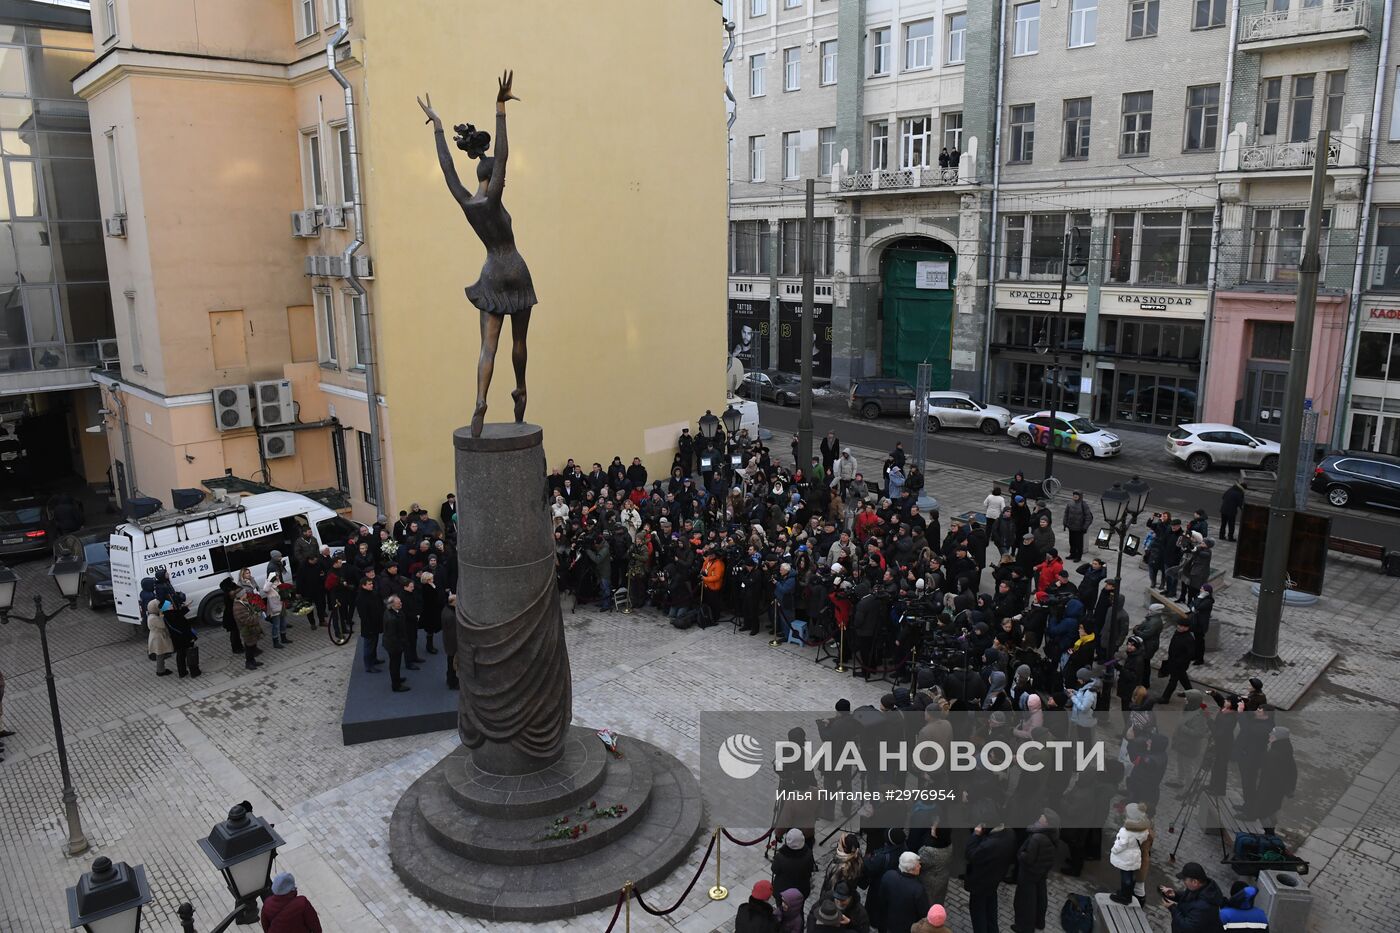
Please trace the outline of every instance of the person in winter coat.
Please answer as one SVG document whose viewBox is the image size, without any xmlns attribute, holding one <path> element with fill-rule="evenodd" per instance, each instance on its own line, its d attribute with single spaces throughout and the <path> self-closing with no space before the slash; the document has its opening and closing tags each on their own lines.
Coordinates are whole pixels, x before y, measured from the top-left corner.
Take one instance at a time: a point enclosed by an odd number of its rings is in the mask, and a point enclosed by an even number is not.
<svg viewBox="0 0 1400 933">
<path fill-rule="evenodd" d="M 270 558 L 265 570 L 265 577 L 274 573 L 279 575 L 279 578 L 287 573 L 286 561 L 281 551 L 273 549 L 270 553 Z"/>
<path fill-rule="evenodd" d="M 1287 798 L 1296 793 L 1298 773 L 1289 731 L 1286 727 L 1276 726 L 1269 733 L 1268 745 L 1251 815 L 1256 816 L 1262 825 L 1265 833 L 1273 833 L 1278 814 Z"/>
<path fill-rule="evenodd" d="M 393 594 L 386 602 L 383 617 L 383 640 L 385 649 L 389 656 L 389 666 L 391 681 L 392 692 L 403 692 L 410 689 L 401 676 L 401 667 L 408 643 L 408 632 L 404 617 L 402 598 Z"/>
<path fill-rule="evenodd" d="M 1227 933 L 1241 933 L 1246 930 L 1252 933 L 1268 933 L 1268 914 L 1254 903 L 1258 890 L 1244 881 L 1238 880 L 1232 884 L 1230 898 L 1220 910 L 1220 918 L 1222 929 Z"/>
<path fill-rule="evenodd" d="M 1124 821 L 1117 833 L 1109 855 L 1110 865 L 1119 871 L 1119 889 L 1109 896 L 1114 902 L 1125 905 L 1132 903 L 1135 890 L 1136 873 L 1144 867 L 1143 848 L 1149 837 L 1151 827 L 1145 807 L 1140 803 L 1129 803 L 1124 810 Z"/>
<path fill-rule="evenodd" d="M 1070 709 L 1069 716 L 1073 735 L 1081 741 L 1088 743 L 1093 740 L 1093 731 L 1097 725 L 1096 710 L 1099 694 L 1101 690 L 1100 681 L 1094 678 L 1088 666 L 1081 666 L 1076 670 L 1075 679 L 1079 686 L 1069 692 Z"/>
<path fill-rule="evenodd" d="M 285 611 L 279 588 L 281 581 L 280 573 L 270 571 L 260 591 L 266 604 L 266 614 L 271 632 L 273 647 L 280 649 L 291 642 L 286 635 Z"/>
<path fill-rule="evenodd" d="M 1048 876 L 1059 860 L 1060 842 L 1059 838 L 1060 818 L 1054 810 L 1046 808 L 1038 819 L 1028 827 L 1028 834 L 1017 854 L 1018 869 L 1014 906 L 1014 919 L 1012 929 L 1015 933 L 1034 933 L 1045 928 L 1048 905 Z"/>
<path fill-rule="evenodd" d="M 990 494 L 984 498 L 982 505 L 982 511 L 986 518 L 988 523 L 994 522 L 1009 505 L 999 485 L 994 485 Z"/>
<path fill-rule="evenodd" d="M 776 908 L 772 902 L 773 892 L 771 881 L 761 880 L 754 885 L 748 900 L 738 908 L 735 920 L 735 933 L 778 933 L 779 928 Z"/>
<path fill-rule="evenodd" d="M 772 863 L 773 889 L 783 891 L 797 888 L 804 900 L 811 894 L 811 877 L 816 868 L 812 848 L 808 845 L 805 835 L 800 829 L 792 828 L 783 837 L 783 844 L 775 851 Z"/>
<path fill-rule="evenodd" d="M 1032 530 L 1034 544 L 1042 553 L 1046 553 L 1056 548 L 1056 538 L 1051 520 L 1047 517 L 1041 517 Z"/>
<path fill-rule="evenodd" d="M 199 662 L 198 650 L 195 646 L 197 636 L 192 622 L 188 617 L 188 607 L 185 603 L 183 594 L 173 592 L 160 604 L 160 610 L 174 650 L 176 665 L 179 678 L 198 678 L 202 673 Z"/>
<path fill-rule="evenodd" d="M 779 933 L 802 933 L 805 921 L 805 913 L 803 909 L 805 899 L 799 890 L 792 888 L 780 892 L 777 916 Z"/>
<path fill-rule="evenodd" d="M 377 673 L 382 659 L 378 654 L 379 641 L 383 631 L 384 604 L 375 590 L 375 579 L 369 575 L 365 575 L 355 596 L 356 613 L 361 621 L 362 661 L 366 673 Z"/>
<path fill-rule="evenodd" d="M 1202 865 L 1196 862 L 1188 862 L 1181 870 L 1178 876 L 1184 886 L 1175 889 L 1164 886 L 1158 889 L 1171 916 L 1171 933 L 1222 933 L 1220 909 L 1224 904 L 1224 896 L 1218 885 L 1207 875 Z"/>
<path fill-rule="evenodd" d="M 1247 487 L 1244 483 L 1237 481 L 1222 494 L 1220 509 L 1221 524 L 1220 529 L 1221 537 L 1227 541 L 1236 541 L 1236 519 L 1245 501 L 1245 494 Z"/>
<path fill-rule="evenodd" d="M 808 915 L 806 933 L 871 933 L 872 927 L 866 910 L 855 893 L 853 885 L 842 882 L 836 885 L 811 908 Z"/>
<path fill-rule="evenodd" d="M 146 605 L 146 622 L 148 629 L 148 653 L 156 659 L 156 676 L 166 676 L 172 673 L 166 666 L 166 662 L 175 650 L 160 609 L 161 601 L 152 598 Z"/>
<path fill-rule="evenodd" d="M 1198 666 L 1205 663 L 1206 640 L 1209 631 L 1214 604 L 1213 585 L 1209 583 L 1203 583 L 1199 592 L 1189 603 L 1189 616 L 1192 634 L 1195 641 L 1195 651 L 1192 663 Z"/>
<path fill-rule="evenodd" d="M 263 933 L 323 933 L 316 910 L 309 900 L 297 892 L 295 880 L 291 873 L 281 872 L 272 879 L 272 894 L 264 899 L 260 919 Z"/>
<path fill-rule="evenodd" d="M 930 908 L 926 916 L 911 927 L 911 933 L 952 933 L 952 929 L 947 924 L 947 910 L 942 904 L 934 904 Z"/>
<path fill-rule="evenodd" d="M 429 654 L 438 654 L 437 650 L 434 646 L 434 638 L 441 630 L 442 595 L 437 586 L 434 574 L 425 570 L 419 574 L 417 590 L 420 602 L 419 613 L 419 626 L 425 635 L 425 651 Z"/>
<path fill-rule="evenodd" d="M 1066 506 L 1062 523 L 1068 534 L 1069 542 L 1069 558 L 1070 562 L 1079 561 L 1082 557 L 1086 532 L 1094 523 L 1094 512 L 1084 500 L 1081 490 L 1074 490 L 1070 501 Z"/>
<path fill-rule="evenodd" d="M 458 645 L 456 607 L 456 594 L 449 592 L 445 604 L 440 613 L 443 650 L 446 657 L 446 685 L 449 690 L 459 690 L 459 683 L 456 659 Z"/>
<path fill-rule="evenodd" d="M 999 888 L 1011 867 L 1017 860 L 1017 848 L 1015 834 L 1010 830 L 1001 826 L 991 827 L 979 823 L 965 844 L 966 871 L 965 876 L 969 905 L 972 933 L 995 933 L 999 929 L 997 916 Z"/>
<path fill-rule="evenodd" d="M 240 586 L 236 594 L 232 612 L 243 648 L 246 670 L 253 670 L 261 666 L 261 662 L 255 660 L 256 656 L 262 652 L 256 646 L 262 635 L 260 614 L 250 603 L 251 590 Z"/>
<path fill-rule="evenodd" d="M 243 646 L 238 633 L 238 628 L 233 615 L 233 606 L 238 588 L 237 584 L 229 577 L 225 577 L 219 585 L 222 612 L 221 616 L 223 629 L 228 633 L 231 653 L 237 655 L 243 653 Z"/>
<path fill-rule="evenodd" d="M 1129 799 L 1144 803 L 1150 811 L 1155 810 L 1161 794 L 1161 784 L 1167 767 L 1169 738 L 1162 733 L 1154 733 L 1131 739 L 1127 745 L 1132 766 L 1125 783 L 1125 788 Z"/>
<path fill-rule="evenodd" d="M 882 933 L 903 933 L 911 928 L 915 922 L 925 917 L 930 907 L 927 893 L 918 878 L 921 867 L 919 856 L 912 852 L 905 852 L 900 855 L 897 868 L 887 870 L 880 881 L 879 916 L 875 918 Z"/>
<path fill-rule="evenodd" d="M 1162 673 L 1168 678 L 1166 686 L 1158 701 L 1162 704 L 1168 704 L 1173 698 L 1173 693 L 1177 684 L 1181 685 L 1184 690 L 1190 690 L 1192 686 L 1189 676 L 1189 669 L 1195 654 L 1195 639 L 1192 633 L 1189 618 L 1178 619 L 1175 632 L 1168 646 L 1168 655 L 1162 666 Z"/>
</svg>

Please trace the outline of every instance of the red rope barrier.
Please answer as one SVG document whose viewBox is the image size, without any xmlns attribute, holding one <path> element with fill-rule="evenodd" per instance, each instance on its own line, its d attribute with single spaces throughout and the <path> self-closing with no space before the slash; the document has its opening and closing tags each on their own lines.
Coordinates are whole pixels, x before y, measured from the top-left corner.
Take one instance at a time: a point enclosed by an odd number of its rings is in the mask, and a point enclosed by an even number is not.
<svg viewBox="0 0 1400 933">
<path fill-rule="evenodd" d="M 751 841 L 741 841 L 730 834 L 727 829 L 720 829 L 726 839 L 733 843 L 742 847 L 746 847 L 756 845 L 765 841 L 772 835 L 773 831 L 771 828 L 761 836 Z"/>
<path fill-rule="evenodd" d="M 615 926 L 621 914 L 627 894 L 627 888 L 623 887 L 619 892 L 618 897 L 613 914 L 608 925 L 602 933 L 611 933 Z"/>
<path fill-rule="evenodd" d="M 718 836 L 712 833 L 709 845 L 695 875 L 685 890 L 673 905 L 665 910 L 655 910 L 644 902 L 641 891 L 634 888 L 635 897 L 642 909 L 653 916 L 666 916 L 678 909 L 691 892 L 704 870 L 709 858 L 715 847 Z"/>
</svg>

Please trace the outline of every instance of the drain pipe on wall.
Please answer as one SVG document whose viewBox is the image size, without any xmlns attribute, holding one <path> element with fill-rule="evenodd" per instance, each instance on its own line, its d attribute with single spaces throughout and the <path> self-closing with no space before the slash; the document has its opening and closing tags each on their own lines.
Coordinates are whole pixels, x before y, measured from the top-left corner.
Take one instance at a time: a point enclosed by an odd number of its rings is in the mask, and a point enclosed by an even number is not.
<svg viewBox="0 0 1400 933">
<path fill-rule="evenodd" d="M 1217 291 L 1217 274 L 1223 223 L 1223 209 L 1220 184 L 1217 180 L 1212 219 L 1212 234 L 1207 276 L 1208 292 L 1207 307 L 1203 326 L 1201 358 L 1197 389 L 1196 415 L 1202 418 L 1207 398 L 1207 376 L 1213 326 L 1213 316 Z M 1217 173 L 1223 172 L 1225 155 L 1232 114 L 1232 100 L 1239 17 L 1239 0 L 1232 0 L 1231 17 L 1228 35 L 1224 99 L 1221 117 L 1218 125 L 1222 131 L 1219 135 Z"/>
<path fill-rule="evenodd" d="M 354 239 L 345 249 L 342 256 L 344 274 L 357 298 L 357 354 L 364 369 L 371 453 L 370 471 L 375 492 L 377 520 L 383 522 L 386 517 L 384 505 L 386 494 L 383 479 L 382 433 L 380 419 L 374 339 L 368 293 L 358 275 L 355 263 L 356 254 L 363 245 L 364 221 L 354 89 L 336 64 L 336 48 L 348 38 L 348 13 L 346 0 L 336 0 L 336 9 L 339 22 L 338 28 L 326 47 L 327 69 L 343 90 L 349 150 L 351 191 L 355 229 Z M 358 336 L 363 333 L 363 344 Z"/>
<path fill-rule="evenodd" d="M 1345 447 L 1346 425 L 1344 419 L 1353 376 L 1353 360 L 1360 324 L 1360 305 L 1368 246 L 1367 241 L 1372 203 L 1382 105 L 1388 71 L 1388 57 L 1394 0 L 1385 0 L 1382 30 L 1371 119 L 1365 188 L 1358 224 L 1357 253 L 1351 289 L 1351 297 L 1332 427 L 1332 446 L 1340 449 Z"/>
<path fill-rule="evenodd" d="M 108 384 L 108 393 L 116 406 L 121 434 L 123 451 L 125 459 L 125 476 L 130 498 L 140 495 L 130 437 L 127 406 L 122 390 L 114 384 Z"/>
<path fill-rule="evenodd" d="M 999 37 L 997 51 L 997 78 L 994 104 L 996 109 L 992 155 L 992 200 L 991 204 L 987 278 L 988 285 L 984 334 L 983 370 L 981 383 L 982 401 L 990 404 L 990 381 L 991 369 L 990 350 L 995 309 L 999 237 L 998 232 L 999 184 L 1001 157 L 1003 109 L 1002 102 L 1004 88 L 1007 0 L 1001 0 L 1000 7 Z"/>
</svg>

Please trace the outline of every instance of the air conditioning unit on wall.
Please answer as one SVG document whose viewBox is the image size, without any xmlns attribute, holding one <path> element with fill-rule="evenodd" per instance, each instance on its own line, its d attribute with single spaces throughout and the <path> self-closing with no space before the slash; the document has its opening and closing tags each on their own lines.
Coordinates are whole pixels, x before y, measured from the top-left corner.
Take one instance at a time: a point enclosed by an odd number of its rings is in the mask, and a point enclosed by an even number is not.
<svg viewBox="0 0 1400 933">
<path fill-rule="evenodd" d="M 215 387 L 212 390 L 216 426 L 221 432 L 251 427 L 253 423 L 249 386 L 240 384 Z"/>
<path fill-rule="evenodd" d="M 346 225 L 347 211 L 343 206 L 333 205 L 324 209 L 325 225 L 331 228 L 344 228 Z"/>
<path fill-rule="evenodd" d="M 258 423 L 263 426 L 274 426 L 292 423 L 296 420 L 290 381 L 284 379 L 255 382 L 254 387 L 255 400 Z"/>
<path fill-rule="evenodd" d="M 104 219 L 104 227 L 105 233 L 108 237 L 121 238 L 126 236 L 126 216 L 122 214 L 117 214 Z"/>
<path fill-rule="evenodd" d="M 265 433 L 260 438 L 264 456 L 268 459 L 276 459 L 294 456 L 296 451 L 295 431 L 279 431 Z"/>
<path fill-rule="evenodd" d="M 320 225 L 320 210 L 313 209 L 291 212 L 292 233 L 293 237 L 318 237 Z"/>
</svg>

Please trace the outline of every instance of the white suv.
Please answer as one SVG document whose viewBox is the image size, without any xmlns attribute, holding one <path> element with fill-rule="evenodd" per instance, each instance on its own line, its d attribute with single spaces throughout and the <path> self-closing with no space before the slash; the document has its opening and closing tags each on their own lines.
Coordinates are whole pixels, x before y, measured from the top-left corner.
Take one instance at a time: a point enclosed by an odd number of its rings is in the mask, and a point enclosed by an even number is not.
<svg viewBox="0 0 1400 933">
<path fill-rule="evenodd" d="M 1169 456 L 1184 463 L 1193 473 L 1203 473 L 1213 466 L 1240 468 L 1255 468 L 1271 471 L 1277 471 L 1280 447 L 1276 442 L 1255 438 L 1234 426 L 1220 423 L 1194 423 L 1180 425 L 1166 436 L 1165 447 Z"/>
<path fill-rule="evenodd" d="M 943 428 L 975 428 L 987 435 L 995 435 L 1007 428 L 1011 418 L 1010 412 L 1004 407 L 980 404 L 965 393 L 953 391 L 936 391 L 929 394 L 926 428 L 930 432 L 935 432 Z M 916 414 L 917 398 L 909 403 L 911 420 Z"/>
</svg>

